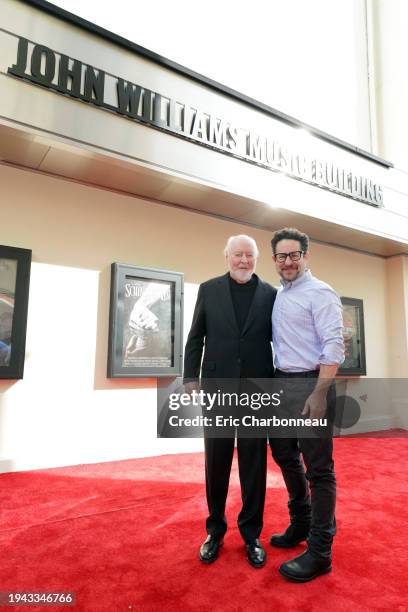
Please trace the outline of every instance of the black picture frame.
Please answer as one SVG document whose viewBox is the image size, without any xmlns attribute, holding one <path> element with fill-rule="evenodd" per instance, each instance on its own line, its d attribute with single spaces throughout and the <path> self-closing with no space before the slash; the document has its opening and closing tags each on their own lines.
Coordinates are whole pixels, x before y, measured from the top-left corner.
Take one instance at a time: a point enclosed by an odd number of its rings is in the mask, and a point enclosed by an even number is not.
<svg viewBox="0 0 408 612">
<path fill-rule="evenodd" d="M 355 298 L 341 297 L 341 301 L 343 306 L 343 334 L 345 346 L 345 360 L 338 370 L 338 374 L 344 376 L 362 376 L 367 374 L 366 367 L 365 333 L 364 326 L 364 317 L 363 300 Z"/>
<path fill-rule="evenodd" d="M 26 337 L 28 305 L 32 250 L 0 245 L 0 379 L 23 379 L 24 370 Z"/>
<path fill-rule="evenodd" d="M 111 282 L 108 361 L 107 375 L 109 378 L 164 377 L 180 376 L 182 372 L 182 349 L 184 278 L 184 273 L 158 269 L 154 269 L 119 263 L 112 263 L 111 268 Z"/>
</svg>

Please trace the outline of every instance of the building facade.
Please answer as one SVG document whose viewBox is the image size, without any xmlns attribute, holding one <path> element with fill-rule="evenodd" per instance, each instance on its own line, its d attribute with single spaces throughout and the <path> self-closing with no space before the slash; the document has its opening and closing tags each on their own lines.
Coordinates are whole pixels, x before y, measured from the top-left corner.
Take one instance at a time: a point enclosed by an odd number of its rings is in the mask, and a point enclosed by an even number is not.
<svg viewBox="0 0 408 612">
<path fill-rule="evenodd" d="M 258 272 L 267 281 L 278 284 L 270 256 L 270 240 L 274 230 L 293 225 L 311 235 L 312 273 L 332 285 L 341 296 L 364 301 L 366 372 L 369 379 L 407 378 L 408 370 L 408 176 L 378 149 L 370 152 L 310 126 L 101 29 L 45 3 L 3 0 L 0 22 L 0 175 L 1 245 L 32 249 L 32 260 L 24 379 L 0 381 L 0 455 L 3 471 L 108 460 L 199 449 L 202 441 L 156 439 L 156 378 L 107 378 L 107 362 L 111 263 L 117 262 L 184 273 L 184 339 L 188 332 L 199 282 L 224 273 L 223 248 L 229 235 L 244 233 L 254 236 L 260 249 Z M 359 422 L 360 431 L 407 426 L 404 398 L 388 395 L 386 401 L 372 401 Z"/>
</svg>

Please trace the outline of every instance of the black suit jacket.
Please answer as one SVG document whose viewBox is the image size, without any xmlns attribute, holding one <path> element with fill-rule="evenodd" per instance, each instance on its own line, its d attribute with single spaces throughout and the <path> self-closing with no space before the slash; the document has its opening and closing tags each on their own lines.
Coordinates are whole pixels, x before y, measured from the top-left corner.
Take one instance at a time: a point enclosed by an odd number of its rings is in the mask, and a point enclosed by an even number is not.
<svg viewBox="0 0 408 612">
<path fill-rule="evenodd" d="M 272 337 L 271 313 L 277 291 L 275 288 L 259 279 L 244 327 L 240 333 L 236 320 L 229 283 L 229 273 L 222 276 L 212 279 L 200 285 L 192 323 L 185 348 L 184 365 L 184 382 L 198 380 L 201 371 L 202 378 L 270 378 L 274 371 L 271 343 Z"/>
</svg>

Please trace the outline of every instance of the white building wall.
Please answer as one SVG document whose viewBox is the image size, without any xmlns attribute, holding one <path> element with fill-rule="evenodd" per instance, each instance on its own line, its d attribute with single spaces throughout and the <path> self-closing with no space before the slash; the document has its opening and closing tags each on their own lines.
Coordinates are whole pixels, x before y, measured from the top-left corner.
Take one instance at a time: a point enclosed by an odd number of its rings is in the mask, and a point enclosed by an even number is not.
<svg viewBox="0 0 408 612">
<path fill-rule="evenodd" d="M 406 59 L 408 55 L 408 40 L 407 36 L 408 20 L 408 3 L 404 0 L 370 0 L 372 4 L 373 20 L 373 35 L 375 42 L 375 54 L 374 58 L 376 69 L 375 79 L 378 114 L 377 121 L 379 145 L 379 154 L 393 161 L 397 167 L 408 173 L 408 157 L 407 153 L 408 133 L 408 80 L 406 76 Z"/>
</svg>

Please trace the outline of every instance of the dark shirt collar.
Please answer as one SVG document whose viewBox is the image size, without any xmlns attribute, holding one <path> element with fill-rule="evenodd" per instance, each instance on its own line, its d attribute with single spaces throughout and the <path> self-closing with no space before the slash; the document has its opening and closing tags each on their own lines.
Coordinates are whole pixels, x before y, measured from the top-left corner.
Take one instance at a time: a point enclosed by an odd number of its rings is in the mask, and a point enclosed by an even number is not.
<svg viewBox="0 0 408 612">
<path fill-rule="evenodd" d="M 254 273 L 252 275 L 250 279 L 245 283 L 239 283 L 232 278 L 230 274 L 228 272 L 228 276 L 230 284 L 235 287 L 235 286 L 240 287 L 248 287 L 248 286 L 252 287 L 257 284 L 258 280 L 258 276 Z"/>
</svg>

